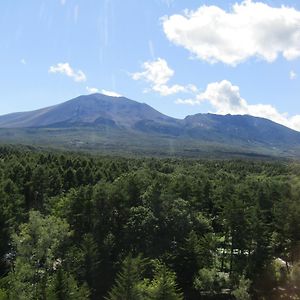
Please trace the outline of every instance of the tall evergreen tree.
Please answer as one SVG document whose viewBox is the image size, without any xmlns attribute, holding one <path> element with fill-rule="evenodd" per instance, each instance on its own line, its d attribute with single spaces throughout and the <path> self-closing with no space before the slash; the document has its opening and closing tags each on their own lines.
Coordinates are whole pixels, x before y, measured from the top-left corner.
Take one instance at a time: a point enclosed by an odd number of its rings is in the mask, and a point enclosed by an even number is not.
<svg viewBox="0 0 300 300">
<path fill-rule="evenodd" d="M 144 269 L 144 265 L 145 261 L 139 256 L 134 259 L 130 253 L 123 261 L 121 271 L 117 275 L 115 283 L 108 296 L 106 299 L 109 300 L 141 300 L 142 298 L 141 292 L 139 288 L 139 284 L 142 278 L 143 273 Z"/>
<path fill-rule="evenodd" d="M 175 273 L 169 270 L 166 265 L 158 261 L 155 266 L 154 278 L 153 279 L 148 287 L 148 294 L 149 300 L 183 300 L 183 295 L 179 290 L 176 283 L 176 277 Z"/>
</svg>

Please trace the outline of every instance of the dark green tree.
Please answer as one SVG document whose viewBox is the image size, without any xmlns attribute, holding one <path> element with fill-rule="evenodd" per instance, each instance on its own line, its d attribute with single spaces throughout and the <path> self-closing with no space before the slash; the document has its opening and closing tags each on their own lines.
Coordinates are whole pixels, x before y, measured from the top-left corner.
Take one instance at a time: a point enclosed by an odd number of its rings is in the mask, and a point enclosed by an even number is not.
<svg viewBox="0 0 300 300">
<path fill-rule="evenodd" d="M 107 300 L 138 300 L 142 299 L 141 291 L 139 285 L 143 276 L 144 268 L 145 261 L 141 257 L 133 258 L 131 254 L 124 259 L 122 264 L 121 271 L 117 275 L 115 283 L 108 295 Z"/>
</svg>

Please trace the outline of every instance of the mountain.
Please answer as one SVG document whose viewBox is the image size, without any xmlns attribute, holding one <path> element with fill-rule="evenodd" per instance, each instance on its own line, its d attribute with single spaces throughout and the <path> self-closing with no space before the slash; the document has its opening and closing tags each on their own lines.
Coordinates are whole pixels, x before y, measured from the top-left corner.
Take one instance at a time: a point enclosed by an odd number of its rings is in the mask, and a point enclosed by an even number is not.
<svg viewBox="0 0 300 300">
<path fill-rule="evenodd" d="M 20 128 L 56 126 L 63 127 L 61 126 L 79 125 L 77 124 L 86 125 L 108 124 L 126 128 L 132 127 L 136 122 L 144 120 L 162 121 L 173 119 L 160 113 L 148 105 L 131 100 L 124 97 L 112 97 L 100 94 L 93 94 L 86 96 L 80 96 L 61 104 L 25 113 L 14 113 L 0 117 L 0 128 Z"/>
<path fill-rule="evenodd" d="M 49 147 L 113 153 L 134 153 L 154 155 L 179 155 L 211 157 L 236 156 L 271 156 L 300 157 L 300 133 L 271 121 L 267 119 L 244 115 L 231 115 L 199 114 L 188 116 L 184 119 L 177 119 L 164 115 L 148 105 L 122 97 L 112 97 L 99 94 L 93 94 L 75 98 L 61 104 L 29 112 L 8 114 L 0 117 L 0 142 L 9 143 L 30 144 Z"/>
<path fill-rule="evenodd" d="M 268 145 L 283 145 L 281 144 L 290 145 L 300 145 L 300 133 L 284 126 L 264 118 L 255 117 L 248 115 L 230 115 L 202 114 L 196 114 L 196 115 L 185 117 L 185 126 L 190 136 L 197 138 L 216 139 L 216 138 L 225 140 L 236 139 L 247 142 L 258 143 L 262 143 Z"/>
</svg>

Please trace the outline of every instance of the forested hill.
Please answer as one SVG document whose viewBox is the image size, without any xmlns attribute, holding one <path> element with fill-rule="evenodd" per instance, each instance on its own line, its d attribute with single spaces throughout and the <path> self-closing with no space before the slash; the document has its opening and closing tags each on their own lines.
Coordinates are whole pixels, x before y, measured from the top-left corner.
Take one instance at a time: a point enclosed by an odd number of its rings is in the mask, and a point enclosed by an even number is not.
<svg viewBox="0 0 300 300">
<path fill-rule="evenodd" d="M 0 299 L 52 299 L 97 299 L 122 300 L 145 299 L 254 299 L 295 299 L 299 297 L 300 185 L 300 165 L 296 163 L 280 163 L 244 161 L 205 161 L 174 159 L 128 159 L 50 152 L 34 152 L 4 147 L 0 149 Z"/>
<path fill-rule="evenodd" d="M 5 143 L 23 144 L 57 148 L 72 149 L 97 152 L 102 152 L 122 154 L 130 153 L 147 155 L 166 156 L 174 155 L 179 156 L 207 157 L 260 156 L 300 157 L 300 133 L 291 129 L 266 119 L 245 115 L 229 115 L 199 114 L 188 116 L 183 119 L 177 119 L 164 115 L 148 105 L 122 97 L 112 97 L 99 94 L 93 94 L 78 97 L 57 105 L 29 112 L 14 113 L 0 117 L 0 142 Z"/>
</svg>

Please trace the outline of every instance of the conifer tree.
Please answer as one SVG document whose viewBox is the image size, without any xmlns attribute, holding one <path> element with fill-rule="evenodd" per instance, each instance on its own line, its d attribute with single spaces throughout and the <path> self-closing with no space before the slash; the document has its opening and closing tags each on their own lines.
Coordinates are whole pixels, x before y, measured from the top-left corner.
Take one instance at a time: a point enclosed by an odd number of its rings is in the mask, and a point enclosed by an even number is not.
<svg viewBox="0 0 300 300">
<path fill-rule="evenodd" d="M 151 282 L 149 289 L 149 300 L 182 300 L 183 296 L 179 290 L 176 283 L 176 277 L 175 273 L 169 270 L 166 265 L 158 261 L 155 266 L 155 271 L 153 280 Z"/>
<path fill-rule="evenodd" d="M 124 260 L 122 264 L 122 268 L 120 272 L 117 276 L 115 283 L 112 289 L 109 293 L 109 296 L 105 299 L 110 300 L 142 300 L 141 292 L 139 289 L 139 285 L 143 272 L 145 261 L 139 256 L 134 259 L 130 253 Z"/>
</svg>

